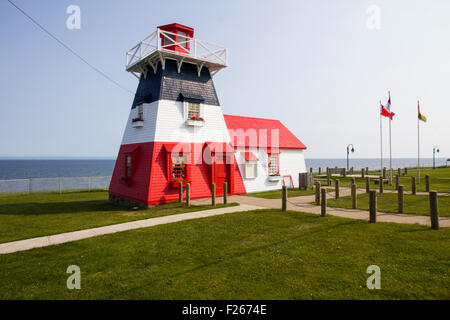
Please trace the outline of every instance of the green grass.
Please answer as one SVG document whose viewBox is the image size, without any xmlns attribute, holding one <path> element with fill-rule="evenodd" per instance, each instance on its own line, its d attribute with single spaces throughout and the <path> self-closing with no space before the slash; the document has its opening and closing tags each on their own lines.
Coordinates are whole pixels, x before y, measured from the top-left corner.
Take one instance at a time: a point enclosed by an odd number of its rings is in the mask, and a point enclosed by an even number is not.
<svg viewBox="0 0 450 320">
<path fill-rule="evenodd" d="M 430 175 L 430 189 L 439 192 L 446 192 L 450 193 L 450 168 L 441 167 L 433 170 L 432 168 L 421 168 L 421 177 L 420 184 L 416 184 L 417 191 L 426 191 L 425 180 L 425 175 Z M 404 191 L 411 191 L 412 188 L 411 177 L 416 177 L 416 183 L 417 181 L 417 169 L 408 169 L 408 175 L 403 177 L 402 175 L 399 180 L 399 184 L 404 186 Z M 334 186 L 334 180 L 339 179 L 341 187 L 351 187 L 351 177 L 342 178 L 344 177 L 332 177 L 332 186 Z M 365 188 L 365 178 L 355 178 L 355 183 L 357 184 L 357 188 Z M 393 185 L 391 186 L 385 184 L 384 187 L 387 190 L 395 190 L 395 176 L 398 171 L 394 171 Z M 374 183 L 375 178 L 370 178 L 370 188 L 379 188 L 379 186 Z M 380 175 L 380 171 L 376 172 L 369 172 L 369 174 Z M 355 171 L 355 174 L 360 175 L 361 171 Z"/>
<path fill-rule="evenodd" d="M 229 214 L 129 231 L 79 241 L 0 256 L 0 299 L 450 299 L 450 228 L 433 231 L 424 226 L 381 223 L 370 224 L 365 221 L 328 216 L 324 219 L 316 215 L 289 211 L 263 210 Z M 367 269 L 371 264 L 381 267 L 381 290 L 370 290 L 366 287 Z M 67 267 L 74 264 L 81 268 L 81 290 L 66 289 Z"/>
<path fill-rule="evenodd" d="M 133 210 L 129 207 L 116 206 L 108 202 L 108 193 L 104 191 L 96 192 L 80 192 L 57 194 L 39 194 L 4 197 L 0 197 L 0 243 L 23 239 L 60 233 L 143 219 L 179 213 L 211 209 L 211 206 L 192 206 L 188 208 L 182 203 L 175 202 L 156 206 L 143 210 Z M 215 206 L 219 208 L 225 206 L 222 204 Z M 238 205 L 234 203 L 226 206 Z"/>
<path fill-rule="evenodd" d="M 274 190 L 262 192 L 244 194 L 244 195 L 252 197 L 256 197 L 270 199 L 281 199 L 282 197 L 282 190 L 280 189 L 278 190 Z M 302 190 L 294 189 L 288 189 L 288 197 L 295 197 L 315 194 L 315 190 L 313 189 Z M 332 192 L 333 190 L 328 189 L 327 192 Z"/>
<path fill-rule="evenodd" d="M 404 195 L 404 213 L 422 215 L 430 215 L 430 210 L 429 197 L 422 195 Z M 397 194 L 388 193 L 378 194 L 377 195 L 377 210 L 383 212 L 398 213 L 398 198 Z M 438 196 L 439 215 L 443 217 L 450 217 L 450 197 L 446 196 Z M 341 197 L 338 199 L 327 199 L 327 206 L 333 207 L 352 208 L 352 202 L 351 197 Z M 357 208 L 363 210 L 369 210 L 369 198 L 368 194 L 358 194 L 357 201 Z"/>
</svg>

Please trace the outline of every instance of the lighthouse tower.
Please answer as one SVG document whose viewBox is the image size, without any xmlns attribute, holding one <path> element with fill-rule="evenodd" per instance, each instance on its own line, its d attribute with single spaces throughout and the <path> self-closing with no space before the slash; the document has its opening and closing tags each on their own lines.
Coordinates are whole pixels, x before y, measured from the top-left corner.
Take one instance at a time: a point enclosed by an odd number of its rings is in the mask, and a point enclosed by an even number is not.
<svg viewBox="0 0 450 320">
<path fill-rule="evenodd" d="M 230 144 L 230 138 L 213 82 L 213 75 L 227 66 L 227 48 L 208 42 L 194 38 L 194 29 L 180 24 L 176 23 L 162 26 L 127 52 L 126 70 L 138 78 L 139 82 L 131 108 L 109 188 L 110 200 L 114 203 L 144 206 L 173 201 L 178 198 L 178 188 L 180 183 L 184 186 L 190 184 L 192 198 L 211 197 L 211 184 L 216 183 L 218 196 L 224 193 L 223 184 L 228 182 L 228 193 L 232 194 L 246 192 L 239 169 L 235 162 L 234 148 Z"/>
</svg>

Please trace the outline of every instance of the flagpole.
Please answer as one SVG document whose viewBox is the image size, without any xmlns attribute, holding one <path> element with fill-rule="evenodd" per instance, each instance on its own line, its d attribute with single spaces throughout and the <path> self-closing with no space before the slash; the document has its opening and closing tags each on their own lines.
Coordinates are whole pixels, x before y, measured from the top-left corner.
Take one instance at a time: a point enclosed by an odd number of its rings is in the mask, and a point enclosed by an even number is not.
<svg viewBox="0 0 450 320">
<path fill-rule="evenodd" d="M 418 184 L 420 184 L 420 127 L 419 122 L 420 124 L 419 117 L 419 100 L 418 103 L 418 112 L 417 119 L 418 137 Z"/>
<path fill-rule="evenodd" d="M 391 139 L 391 124 L 392 116 L 390 116 L 389 119 L 389 140 L 390 164 L 390 185 L 392 185 L 392 156 Z"/>
<path fill-rule="evenodd" d="M 380 175 L 382 174 L 383 166 L 383 156 L 382 139 L 382 120 L 381 109 L 380 111 Z M 381 99 L 380 101 L 380 109 L 381 107 Z"/>
</svg>

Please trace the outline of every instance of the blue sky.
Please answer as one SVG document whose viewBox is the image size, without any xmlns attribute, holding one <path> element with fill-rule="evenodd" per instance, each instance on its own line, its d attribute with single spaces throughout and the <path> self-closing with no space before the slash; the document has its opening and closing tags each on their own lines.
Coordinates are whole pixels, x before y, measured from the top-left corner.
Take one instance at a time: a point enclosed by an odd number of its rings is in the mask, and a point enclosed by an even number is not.
<svg viewBox="0 0 450 320">
<path fill-rule="evenodd" d="M 450 157 L 450 125 L 450 92 L 449 87 L 450 65 L 450 46 L 449 1 L 377 1 L 351 0 L 333 1 L 160 1 L 136 0 L 132 1 L 106 0 L 87 1 L 13 0 L 22 8 L 87 60 L 132 92 L 136 89 L 137 79 L 125 71 L 125 52 L 161 25 L 176 22 L 195 28 L 195 37 L 227 46 L 229 51 L 229 67 L 219 72 L 214 79 L 224 113 L 231 114 L 279 119 L 308 146 L 306 158 L 344 158 L 346 145 L 353 142 L 358 158 L 379 157 L 379 100 L 386 101 L 388 89 L 392 97 L 392 110 L 397 113 L 392 124 L 393 157 L 417 157 L 417 100 L 421 100 L 421 110 L 430 120 L 421 126 L 421 155 L 431 158 L 433 145 L 439 145 L 442 157 Z M 101 77 L 55 42 L 4 0 L 0 2 L 0 39 L 2 46 L 0 53 L 0 157 L 43 156 L 68 157 L 115 157 L 119 148 L 133 96 Z M 69 30 L 66 26 L 66 8 L 73 4 L 81 7 L 81 30 Z M 371 4 L 380 8 L 380 30 L 369 29 L 366 23 L 369 17 L 366 11 Z M 388 153 L 388 123 L 384 120 L 384 154 Z"/>
</svg>

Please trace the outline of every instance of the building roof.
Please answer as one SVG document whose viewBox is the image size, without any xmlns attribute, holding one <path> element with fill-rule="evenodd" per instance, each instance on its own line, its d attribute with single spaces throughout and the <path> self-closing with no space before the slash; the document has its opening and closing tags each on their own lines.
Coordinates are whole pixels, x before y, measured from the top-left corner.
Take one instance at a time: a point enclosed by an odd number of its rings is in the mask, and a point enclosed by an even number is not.
<svg viewBox="0 0 450 320">
<path fill-rule="evenodd" d="M 303 150 L 307 147 L 291 132 L 278 120 L 258 118 L 229 115 L 224 115 L 225 121 L 230 135 L 231 141 L 234 147 L 238 147 L 259 148 L 264 147 L 269 148 L 294 149 Z M 279 146 L 275 145 L 279 140 Z M 244 138 L 242 135 L 242 129 L 244 133 Z M 276 130 L 278 130 L 278 140 L 277 135 Z"/>
</svg>

